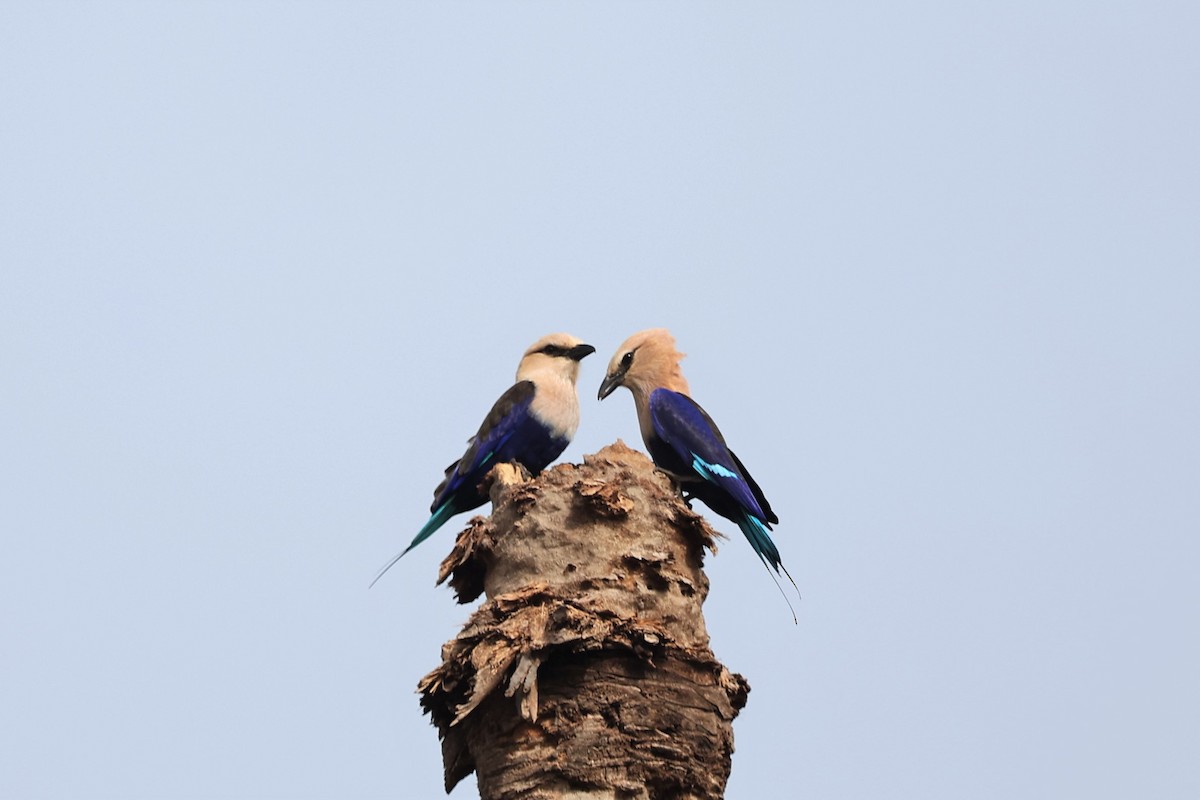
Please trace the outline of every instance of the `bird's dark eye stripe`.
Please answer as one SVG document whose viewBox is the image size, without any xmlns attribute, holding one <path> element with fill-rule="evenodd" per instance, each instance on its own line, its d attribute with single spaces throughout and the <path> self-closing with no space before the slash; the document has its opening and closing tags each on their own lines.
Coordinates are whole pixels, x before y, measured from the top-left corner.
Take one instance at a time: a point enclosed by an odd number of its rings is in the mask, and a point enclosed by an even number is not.
<svg viewBox="0 0 1200 800">
<path fill-rule="evenodd" d="M 632 363 L 634 355 L 634 351 L 631 350 L 625 354 L 622 358 L 621 363 L 622 366 L 628 368 Z"/>
<path fill-rule="evenodd" d="M 554 345 L 545 345 L 539 352 L 552 357 L 557 357 L 565 355 L 566 351 L 561 347 Z"/>
</svg>

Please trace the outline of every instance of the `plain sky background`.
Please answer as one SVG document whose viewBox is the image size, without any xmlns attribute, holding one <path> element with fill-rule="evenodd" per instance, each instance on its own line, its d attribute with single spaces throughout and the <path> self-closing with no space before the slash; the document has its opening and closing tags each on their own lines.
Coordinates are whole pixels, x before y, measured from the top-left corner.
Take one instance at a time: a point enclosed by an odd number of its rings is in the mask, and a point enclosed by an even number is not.
<svg viewBox="0 0 1200 800">
<path fill-rule="evenodd" d="M 539 335 L 566 329 L 599 348 L 581 369 L 582 428 L 563 458 L 574 461 L 619 437 L 641 447 L 629 393 L 594 400 L 607 358 L 630 332 L 657 325 L 675 331 L 693 391 L 760 482 L 782 519 L 775 538 L 803 593 L 798 627 L 740 536 L 707 562 L 713 588 L 706 609 L 715 654 L 754 687 L 739 720 L 729 798 L 1197 798 L 1200 790 L 1200 9 L 1195 2 L 1115 3 L 3 3 L 0 18 L 0 796 L 7 798 L 392 798 L 441 796 L 440 748 L 413 692 L 470 612 L 432 582 L 465 515 L 413 552 L 368 592 L 370 577 L 425 522 L 432 489 Z M 452 797 L 477 797 L 472 777 Z"/>
</svg>

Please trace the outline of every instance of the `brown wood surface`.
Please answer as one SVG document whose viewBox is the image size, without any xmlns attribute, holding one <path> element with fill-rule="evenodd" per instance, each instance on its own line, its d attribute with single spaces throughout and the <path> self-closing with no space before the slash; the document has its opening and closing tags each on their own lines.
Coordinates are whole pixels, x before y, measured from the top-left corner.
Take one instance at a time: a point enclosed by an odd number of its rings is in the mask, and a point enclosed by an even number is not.
<svg viewBox="0 0 1200 800">
<path fill-rule="evenodd" d="M 459 634 L 443 647 L 443 663 L 420 682 L 421 702 L 442 736 L 446 791 L 475 771 L 482 800 L 557 798 L 722 798 L 733 753 L 732 721 L 746 701 L 749 684 L 717 662 L 710 649 L 701 609 L 709 585 L 702 569 L 704 551 L 714 549 L 715 532 L 681 501 L 672 485 L 642 454 L 616 442 L 578 465 L 562 464 L 531 480 L 512 465 L 501 465 L 490 475 L 493 516 L 473 519 L 443 563 L 439 582 L 448 578 L 461 603 L 487 596 Z"/>
</svg>

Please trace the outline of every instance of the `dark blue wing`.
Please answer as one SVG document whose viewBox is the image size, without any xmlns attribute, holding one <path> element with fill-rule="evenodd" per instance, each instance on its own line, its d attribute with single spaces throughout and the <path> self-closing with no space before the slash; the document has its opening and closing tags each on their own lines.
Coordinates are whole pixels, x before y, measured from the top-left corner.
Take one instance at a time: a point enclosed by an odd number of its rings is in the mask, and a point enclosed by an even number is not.
<svg viewBox="0 0 1200 800">
<path fill-rule="evenodd" d="M 447 469 L 445 478 L 435 490 L 431 511 L 435 511 L 449 499 L 465 490 L 470 493 L 477 494 L 475 488 L 487 470 L 500 461 L 497 456 L 530 417 L 529 408 L 535 392 L 533 381 L 521 381 L 509 388 L 494 404 L 475 435 L 471 438 L 467 451 Z M 463 507 L 462 511 L 482 504 L 486 499 L 479 496 L 479 503 Z"/>
<path fill-rule="evenodd" d="M 548 428 L 531 413 L 530 409 L 536 388 L 532 381 L 521 381 L 505 392 L 495 403 L 462 457 L 447 469 L 445 480 L 437 487 L 431 511 L 435 511 L 449 499 L 456 499 L 455 506 L 463 511 L 483 504 L 487 499 L 477 491 L 478 484 L 492 467 L 502 462 L 517 462 L 535 475 L 560 455 L 569 441 L 552 435 Z"/>
<path fill-rule="evenodd" d="M 717 426 L 703 409 L 689 397 L 680 393 L 661 388 L 652 392 L 649 399 L 650 418 L 655 434 L 663 444 L 651 446 L 651 454 L 659 465 L 685 480 L 700 481 L 720 490 L 717 497 L 711 491 L 697 492 L 698 496 L 717 512 L 734 519 L 736 507 L 768 523 L 778 521 L 758 486 L 737 458 L 728 448 Z"/>
</svg>

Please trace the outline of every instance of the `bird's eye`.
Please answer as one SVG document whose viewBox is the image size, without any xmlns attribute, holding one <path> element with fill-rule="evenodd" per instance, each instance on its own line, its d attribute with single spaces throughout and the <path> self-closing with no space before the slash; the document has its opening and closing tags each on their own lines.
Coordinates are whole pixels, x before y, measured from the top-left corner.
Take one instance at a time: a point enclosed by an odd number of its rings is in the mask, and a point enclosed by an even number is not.
<svg viewBox="0 0 1200 800">
<path fill-rule="evenodd" d="M 624 355 L 621 360 L 621 368 L 627 369 L 631 366 L 634 356 L 634 351 L 631 350 Z"/>
<path fill-rule="evenodd" d="M 554 345 L 547 345 L 540 350 L 544 354 L 551 357 L 561 356 L 563 352 L 562 348 Z"/>
</svg>

